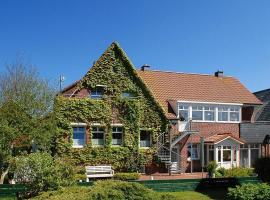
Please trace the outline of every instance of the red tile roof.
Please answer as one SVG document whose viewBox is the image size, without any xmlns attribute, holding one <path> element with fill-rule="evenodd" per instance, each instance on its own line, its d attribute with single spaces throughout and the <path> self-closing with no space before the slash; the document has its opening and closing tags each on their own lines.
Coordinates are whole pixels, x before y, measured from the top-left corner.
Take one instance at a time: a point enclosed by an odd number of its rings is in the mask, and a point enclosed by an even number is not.
<svg viewBox="0 0 270 200">
<path fill-rule="evenodd" d="M 229 77 L 225 76 L 221 77 L 217 77 L 213 75 L 194 74 L 182 73 L 171 72 L 157 71 L 153 71 L 147 70 L 143 71 L 137 70 L 139 76 L 143 79 L 145 83 L 150 89 L 157 100 L 165 110 L 168 117 L 171 118 L 172 114 L 168 112 L 168 100 L 191 101 L 206 102 L 229 103 L 252 104 L 261 104 L 261 101 L 244 86 L 240 81 L 233 77 Z"/>
<path fill-rule="evenodd" d="M 216 144 L 222 141 L 223 140 L 231 138 L 232 139 L 236 141 L 241 144 L 242 144 L 246 143 L 241 139 L 236 137 L 230 133 L 224 133 L 220 134 L 216 134 L 206 138 L 204 142 L 207 143 L 212 143 Z"/>
</svg>

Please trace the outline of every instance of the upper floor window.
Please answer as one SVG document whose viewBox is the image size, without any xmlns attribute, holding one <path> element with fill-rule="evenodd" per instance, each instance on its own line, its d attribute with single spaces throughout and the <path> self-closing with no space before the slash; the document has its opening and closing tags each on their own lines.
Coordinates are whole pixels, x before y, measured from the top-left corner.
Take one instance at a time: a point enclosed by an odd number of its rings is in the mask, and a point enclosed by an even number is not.
<svg viewBox="0 0 270 200">
<path fill-rule="evenodd" d="M 182 118 L 183 116 L 184 121 L 187 121 L 189 117 L 189 107 L 185 105 L 180 105 L 179 108 L 179 113 L 181 116 Z"/>
<path fill-rule="evenodd" d="M 192 120 L 203 120 L 203 107 L 201 106 L 192 106 Z"/>
<path fill-rule="evenodd" d="M 105 142 L 104 135 L 104 128 L 99 126 L 93 126 L 92 129 L 92 145 L 98 145 L 96 146 L 103 145 L 104 145 L 104 140 Z"/>
<path fill-rule="evenodd" d="M 122 145 L 123 133 L 123 128 L 121 127 L 113 127 L 112 130 L 112 145 L 119 146 L 117 145 Z"/>
<path fill-rule="evenodd" d="M 101 99 L 103 95 L 103 88 L 101 87 L 95 87 L 97 88 L 93 88 L 91 91 L 91 93 L 90 97 L 93 99 Z"/>
<path fill-rule="evenodd" d="M 216 122 L 238 122 L 241 120 L 240 117 L 241 107 L 236 105 L 231 105 L 233 106 L 227 105 L 213 105 L 205 104 L 207 105 L 191 103 L 190 104 L 184 103 L 186 104 L 179 104 L 178 109 L 180 118 L 181 116 L 186 122 L 189 118 L 195 121 Z"/>
<path fill-rule="evenodd" d="M 125 91 L 127 92 L 122 92 L 122 97 L 125 98 L 134 98 L 135 96 L 135 94 L 131 92 L 129 92 Z"/>
<path fill-rule="evenodd" d="M 204 120 L 207 121 L 215 121 L 215 108 L 211 106 L 205 106 L 204 109 Z"/>
<path fill-rule="evenodd" d="M 229 121 L 229 108 L 227 107 L 219 107 L 218 110 L 218 121 Z"/>
<path fill-rule="evenodd" d="M 238 111 L 241 110 L 237 107 L 231 107 L 230 110 L 230 121 L 239 121 L 239 116 L 240 112 Z"/>
<path fill-rule="evenodd" d="M 78 147 L 80 148 L 84 146 L 85 144 L 86 128 L 84 127 L 73 127 L 73 147 Z"/>
</svg>

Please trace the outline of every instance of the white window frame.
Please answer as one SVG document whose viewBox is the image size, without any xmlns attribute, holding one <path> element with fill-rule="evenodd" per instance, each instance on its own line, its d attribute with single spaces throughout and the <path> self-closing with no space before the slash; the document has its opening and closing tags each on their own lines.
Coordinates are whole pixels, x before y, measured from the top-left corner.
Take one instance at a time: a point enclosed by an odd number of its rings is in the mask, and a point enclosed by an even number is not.
<svg viewBox="0 0 270 200">
<path fill-rule="evenodd" d="M 188 114 L 187 119 L 183 120 L 186 121 L 188 121 L 190 118 L 190 107 L 191 106 L 187 105 L 182 104 L 184 105 L 179 104 L 178 108 L 178 112 L 179 112 L 178 116 L 180 116 L 180 112 L 183 111 L 187 111 Z"/>
<path fill-rule="evenodd" d="M 231 106 L 229 109 L 229 120 L 232 122 L 235 121 L 237 122 L 240 121 L 240 108 L 239 107 Z M 238 113 L 238 120 L 234 120 L 232 121 L 231 118 L 231 113 Z"/>
<path fill-rule="evenodd" d="M 203 121 L 206 122 L 215 122 L 216 120 L 216 107 L 214 106 L 210 106 L 206 105 L 204 106 L 203 107 Z M 206 120 L 206 112 L 213 112 L 214 116 L 214 119 L 212 120 Z M 206 109 L 207 108 L 209 109 Z"/>
<path fill-rule="evenodd" d="M 123 145 L 123 136 L 124 130 L 123 132 L 123 127 L 122 125 L 112 125 L 112 144 L 110 144 L 114 147 L 120 146 Z M 116 133 L 118 134 L 121 133 L 121 144 L 113 144 L 113 134 Z M 122 130 L 120 131 L 117 130 L 119 128 L 121 128 Z M 116 130 L 117 131 L 113 131 L 114 128 L 116 128 Z"/>
<path fill-rule="evenodd" d="M 229 113 L 230 107 L 228 106 L 219 106 L 218 108 L 218 112 L 217 121 L 220 122 L 230 122 L 230 111 Z M 219 113 L 227 113 L 227 118 L 228 120 L 227 121 L 221 120 L 219 120 Z"/>
<path fill-rule="evenodd" d="M 139 140 L 139 148 L 144 149 L 148 149 L 152 147 L 152 130 L 144 129 L 140 129 Z M 141 131 L 144 131 L 149 132 L 150 138 L 150 145 L 148 146 L 143 146 L 142 148 L 141 143 Z"/>
<path fill-rule="evenodd" d="M 96 87 L 91 90 L 90 91 L 90 98 L 93 99 L 97 100 L 102 98 L 103 97 L 103 93 L 104 89 L 101 87 Z M 100 95 L 96 93 L 99 93 L 96 91 L 101 90 L 101 94 Z"/>
<path fill-rule="evenodd" d="M 192 105 L 191 108 L 191 119 L 194 121 L 204 121 L 204 106 L 202 105 Z M 193 112 L 201 112 L 202 118 L 203 119 L 198 119 L 194 120 L 196 119 L 193 120 Z"/>
<path fill-rule="evenodd" d="M 91 128 L 91 142 L 92 146 L 96 147 L 100 146 L 104 146 L 105 144 L 105 131 L 103 126 L 99 125 L 92 125 Z M 97 133 L 103 133 L 103 144 L 93 144 L 93 134 L 94 132 Z M 94 127 L 97 128 L 97 131 L 94 131 L 93 130 Z M 102 131 L 98 130 L 101 128 L 104 130 Z M 99 139 L 94 139 L 94 140 L 98 140 Z"/>
<path fill-rule="evenodd" d="M 190 150 L 190 156 L 191 154 L 190 159 L 193 160 L 200 160 L 200 145 L 196 143 L 188 143 L 187 146 L 188 153 Z M 195 149 L 197 152 L 197 157 L 193 157 L 194 153 L 193 152 Z M 193 147 L 196 146 L 196 148 Z"/>
<path fill-rule="evenodd" d="M 86 132 L 87 132 L 86 128 L 86 124 L 82 123 L 71 123 L 73 133 L 72 131 L 72 147 L 75 148 L 83 148 L 86 144 Z M 74 128 L 84 128 L 84 144 L 82 145 L 78 145 L 74 144 L 74 139 L 75 141 L 74 136 Z M 78 131 L 81 132 L 82 134 L 82 131 Z"/>
<path fill-rule="evenodd" d="M 178 101 L 178 118 L 180 115 L 181 110 L 184 110 L 188 111 L 188 120 L 190 120 L 190 119 L 194 122 L 201 122 L 220 123 L 240 123 L 242 119 L 242 110 L 241 105 L 243 104 L 238 104 L 216 103 L 218 104 L 210 103 L 190 103 Z M 202 114 L 203 119 L 201 120 L 193 120 L 192 118 L 193 108 L 191 107 L 195 107 L 197 106 L 202 106 Z M 227 112 L 228 116 L 228 121 L 223 121 L 219 120 L 219 114 L 221 111 L 219 110 L 223 108 L 226 108 L 226 110 L 222 112 Z M 239 116 L 239 120 L 237 121 L 231 121 L 230 118 L 230 114 L 233 112 L 238 112 L 234 110 L 238 110 Z M 213 111 L 214 115 L 214 120 L 206 120 L 206 112 L 208 111 Z M 212 108 L 211 110 L 208 108 Z M 188 108 L 188 109 L 186 108 L 187 106 Z"/>
</svg>

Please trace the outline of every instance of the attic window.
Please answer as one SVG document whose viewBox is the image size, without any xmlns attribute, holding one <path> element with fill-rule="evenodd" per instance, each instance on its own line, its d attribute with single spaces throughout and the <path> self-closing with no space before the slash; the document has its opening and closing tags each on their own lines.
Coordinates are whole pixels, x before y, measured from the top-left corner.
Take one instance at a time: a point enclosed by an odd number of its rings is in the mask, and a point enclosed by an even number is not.
<svg viewBox="0 0 270 200">
<path fill-rule="evenodd" d="M 103 95 L 104 91 L 102 87 L 97 87 L 91 90 L 91 94 L 90 95 L 91 99 L 101 99 Z"/>
<path fill-rule="evenodd" d="M 136 95 L 132 92 L 124 91 L 126 92 L 122 92 L 122 97 L 125 98 L 134 98 L 135 96 Z"/>
</svg>

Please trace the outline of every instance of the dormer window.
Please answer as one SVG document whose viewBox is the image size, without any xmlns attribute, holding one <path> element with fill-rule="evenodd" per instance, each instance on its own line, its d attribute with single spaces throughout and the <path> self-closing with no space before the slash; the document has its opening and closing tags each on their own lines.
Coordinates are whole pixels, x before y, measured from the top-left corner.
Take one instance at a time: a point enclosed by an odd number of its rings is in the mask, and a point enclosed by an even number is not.
<svg viewBox="0 0 270 200">
<path fill-rule="evenodd" d="M 103 95 L 103 91 L 104 91 L 102 87 L 97 87 L 91 90 L 91 94 L 90 95 L 91 99 L 101 99 Z"/>
</svg>

